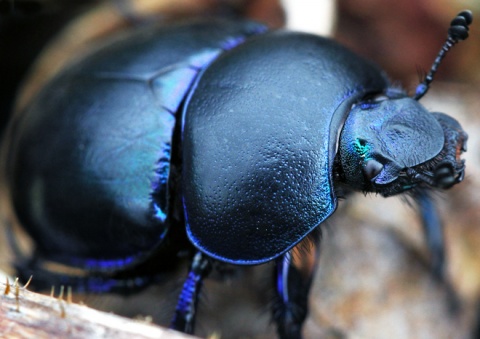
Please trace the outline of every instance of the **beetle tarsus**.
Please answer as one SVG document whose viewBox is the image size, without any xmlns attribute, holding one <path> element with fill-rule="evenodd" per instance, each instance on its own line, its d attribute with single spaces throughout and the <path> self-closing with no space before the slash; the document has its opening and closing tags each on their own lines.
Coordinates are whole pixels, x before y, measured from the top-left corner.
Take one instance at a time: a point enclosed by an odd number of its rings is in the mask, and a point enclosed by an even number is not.
<svg viewBox="0 0 480 339">
<path fill-rule="evenodd" d="M 200 252 L 197 252 L 193 259 L 188 276 L 185 282 L 177 304 L 177 306 L 174 317 L 171 324 L 171 328 L 190 334 L 193 334 L 195 322 L 195 318 L 198 301 L 198 297 L 203 283 L 203 279 L 209 274 L 212 266 L 210 260 Z"/>
</svg>

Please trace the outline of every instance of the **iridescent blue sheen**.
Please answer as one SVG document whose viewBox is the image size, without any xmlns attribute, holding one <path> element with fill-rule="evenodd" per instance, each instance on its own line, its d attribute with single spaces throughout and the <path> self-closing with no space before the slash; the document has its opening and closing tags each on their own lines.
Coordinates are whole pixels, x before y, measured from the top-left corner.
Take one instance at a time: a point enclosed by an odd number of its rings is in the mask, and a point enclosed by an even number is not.
<svg viewBox="0 0 480 339">
<path fill-rule="evenodd" d="M 110 269 L 108 270 L 118 269 L 123 267 L 128 266 L 135 261 L 135 257 L 128 257 L 130 258 L 125 258 L 109 260 L 95 259 L 90 259 L 78 260 L 79 266 L 85 267 L 89 269 L 98 269 L 103 270 Z"/>
<path fill-rule="evenodd" d="M 97 293 L 106 293 L 110 292 L 118 285 L 118 281 L 117 281 L 113 279 L 93 279 L 91 278 L 87 280 L 87 285 L 86 289 L 88 292 Z"/>
<path fill-rule="evenodd" d="M 246 40 L 247 36 L 232 36 L 225 39 L 225 40 L 222 44 L 222 48 L 225 50 L 229 50 L 236 47 L 237 46 L 243 44 Z M 252 25 L 251 28 L 252 29 L 250 33 L 251 35 L 255 35 L 265 33 L 268 29 L 264 26 Z"/>
<path fill-rule="evenodd" d="M 283 305 L 287 304 L 290 300 L 288 293 L 288 273 L 290 264 L 291 256 L 288 251 L 277 263 L 277 293 L 282 299 Z"/>
<path fill-rule="evenodd" d="M 181 313 L 188 313 L 192 306 L 192 301 L 195 297 L 196 286 L 202 278 L 199 275 L 192 271 L 190 271 L 185 281 L 177 303 L 177 310 Z"/>
<path fill-rule="evenodd" d="M 160 208 L 156 203 L 153 203 L 152 205 L 155 211 L 154 214 L 155 218 L 161 222 L 165 222 L 165 221 L 167 217 L 167 213 Z M 166 234 L 161 234 L 163 235 L 159 238 L 164 238 L 162 237 Z"/>
<path fill-rule="evenodd" d="M 366 160 L 368 160 L 370 156 L 369 152 L 371 148 L 365 140 L 362 140 L 357 138 L 353 146 L 353 150 L 356 154 L 358 156 L 365 159 Z"/>
<path fill-rule="evenodd" d="M 176 194 L 170 184 L 172 176 L 172 151 L 174 132 L 179 121 L 179 111 L 200 72 L 228 48 L 232 48 L 261 27 L 257 23 L 212 21 L 196 22 L 139 30 L 118 40 L 111 41 L 61 72 L 53 81 L 48 84 L 12 125 L 8 167 L 13 203 L 20 222 L 36 241 L 37 253 L 49 260 L 94 271 L 119 270 L 147 256 L 158 248 L 170 228 L 169 214 L 171 201 Z"/>
</svg>

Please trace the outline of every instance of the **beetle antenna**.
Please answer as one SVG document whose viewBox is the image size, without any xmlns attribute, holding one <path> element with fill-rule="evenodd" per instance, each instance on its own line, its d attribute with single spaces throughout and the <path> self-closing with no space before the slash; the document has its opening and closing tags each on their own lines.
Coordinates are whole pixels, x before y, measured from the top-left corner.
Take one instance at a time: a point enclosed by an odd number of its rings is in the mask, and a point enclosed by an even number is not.
<svg viewBox="0 0 480 339">
<path fill-rule="evenodd" d="M 448 32 L 448 36 L 440 51 L 434 61 L 428 74 L 423 81 L 416 88 L 414 99 L 418 100 L 424 96 L 427 92 L 435 74 L 442 60 L 450 49 L 457 43 L 468 38 L 469 25 L 472 23 L 473 17 L 472 12 L 468 10 L 464 10 L 457 15 L 451 22 Z"/>
</svg>

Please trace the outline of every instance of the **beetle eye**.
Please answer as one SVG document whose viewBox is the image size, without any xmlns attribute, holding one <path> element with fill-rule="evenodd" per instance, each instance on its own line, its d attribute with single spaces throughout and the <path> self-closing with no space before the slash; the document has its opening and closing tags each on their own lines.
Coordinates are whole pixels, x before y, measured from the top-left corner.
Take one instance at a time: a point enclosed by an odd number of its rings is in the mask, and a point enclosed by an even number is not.
<svg viewBox="0 0 480 339">
<path fill-rule="evenodd" d="M 383 164 L 373 159 L 369 159 L 365 164 L 363 168 L 363 172 L 365 177 L 370 181 L 371 181 L 380 173 L 383 168 Z"/>
</svg>

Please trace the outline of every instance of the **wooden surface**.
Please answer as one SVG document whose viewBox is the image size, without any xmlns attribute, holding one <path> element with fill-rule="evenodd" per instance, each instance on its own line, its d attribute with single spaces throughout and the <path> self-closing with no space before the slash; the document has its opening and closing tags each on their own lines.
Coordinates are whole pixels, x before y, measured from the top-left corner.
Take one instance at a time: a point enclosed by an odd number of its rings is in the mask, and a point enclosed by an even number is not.
<svg viewBox="0 0 480 339">
<path fill-rule="evenodd" d="M 180 339 L 194 338 L 145 322 L 137 321 L 92 309 L 86 306 L 72 303 L 64 299 L 47 296 L 31 292 L 15 283 L 10 283 L 8 288 L 5 283 L 0 283 L 0 334 L 0 338 L 105 338 L 128 339 L 132 338 L 147 339 L 151 338 Z"/>
</svg>

